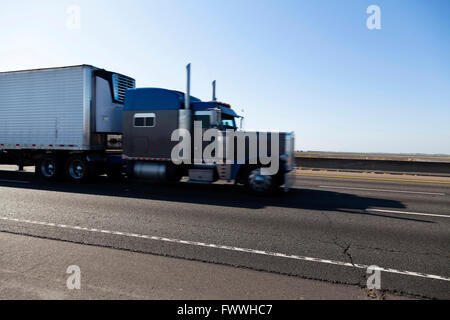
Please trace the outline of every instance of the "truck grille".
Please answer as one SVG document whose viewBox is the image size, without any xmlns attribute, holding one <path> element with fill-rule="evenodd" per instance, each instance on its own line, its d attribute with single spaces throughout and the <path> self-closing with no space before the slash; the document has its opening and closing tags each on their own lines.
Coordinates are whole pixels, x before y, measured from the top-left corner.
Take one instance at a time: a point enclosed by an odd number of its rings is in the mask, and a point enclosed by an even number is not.
<svg viewBox="0 0 450 320">
<path fill-rule="evenodd" d="M 134 88 L 135 88 L 135 80 L 129 77 L 117 74 L 113 74 L 112 78 L 113 80 L 114 97 L 116 101 L 123 103 L 125 99 L 125 94 L 127 89 Z"/>
</svg>

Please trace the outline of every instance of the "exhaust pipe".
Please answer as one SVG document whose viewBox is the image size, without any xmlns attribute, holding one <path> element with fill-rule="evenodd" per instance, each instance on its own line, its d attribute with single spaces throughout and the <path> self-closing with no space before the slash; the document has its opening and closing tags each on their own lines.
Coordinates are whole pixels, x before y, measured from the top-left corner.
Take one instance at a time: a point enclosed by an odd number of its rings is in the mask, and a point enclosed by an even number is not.
<svg viewBox="0 0 450 320">
<path fill-rule="evenodd" d="M 215 102 L 217 101 L 216 94 L 216 81 L 215 79 L 212 83 L 212 91 L 213 89 L 212 97 L 212 101 Z"/>
<path fill-rule="evenodd" d="M 190 97 L 190 87 L 191 78 L 191 64 L 188 64 L 186 68 L 187 72 L 187 86 L 185 95 L 184 108 L 179 110 L 179 129 L 186 129 L 190 134 L 192 131 L 193 118 L 192 114 Z"/>
<path fill-rule="evenodd" d="M 190 87 L 191 69 L 191 64 L 189 63 L 186 68 L 187 70 L 187 87 L 185 97 L 185 108 L 186 110 L 190 110 Z"/>
</svg>

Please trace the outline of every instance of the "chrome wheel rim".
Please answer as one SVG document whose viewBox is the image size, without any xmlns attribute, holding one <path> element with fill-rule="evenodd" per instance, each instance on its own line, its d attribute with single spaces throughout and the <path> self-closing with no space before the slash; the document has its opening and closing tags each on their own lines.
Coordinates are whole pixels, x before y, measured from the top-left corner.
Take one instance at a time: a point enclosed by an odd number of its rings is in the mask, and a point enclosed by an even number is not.
<svg viewBox="0 0 450 320">
<path fill-rule="evenodd" d="M 85 175 L 85 171 L 86 169 L 84 164 L 83 161 L 79 160 L 74 160 L 70 163 L 69 170 L 69 174 L 70 174 L 72 178 L 77 180 L 82 179 Z"/>
<path fill-rule="evenodd" d="M 56 172 L 56 165 L 55 161 L 51 160 L 44 160 L 42 163 L 41 168 L 41 172 L 45 177 L 50 178 L 54 176 Z"/>
</svg>

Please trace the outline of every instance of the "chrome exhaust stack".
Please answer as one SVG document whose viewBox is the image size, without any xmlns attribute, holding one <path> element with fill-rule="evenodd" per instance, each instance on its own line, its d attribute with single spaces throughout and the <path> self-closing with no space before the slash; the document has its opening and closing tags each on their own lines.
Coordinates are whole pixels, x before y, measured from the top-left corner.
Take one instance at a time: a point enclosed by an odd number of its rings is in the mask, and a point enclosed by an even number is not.
<svg viewBox="0 0 450 320">
<path fill-rule="evenodd" d="M 187 72 L 187 85 L 184 104 L 184 109 L 180 109 L 179 112 L 179 129 L 185 129 L 189 131 L 190 133 L 192 130 L 192 114 L 190 98 L 191 97 L 190 93 L 191 73 L 191 64 L 188 64 L 186 68 Z"/>
<path fill-rule="evenodd" d="M 187 70 L 187 87 L 185 97 L 185 108 L 186 110 L 190 110 L 190 88 L 191 68 L 191 64 L 189 63 L 186 68 Z"/>
<path fill-rule="evenodd" d="M 217 101 L 216 92 L 216 81 L 215 79 L 212 83 L 212 91 L 213 89 L 212 96 L 212 101 L 215 102 Z"/>
</svg>

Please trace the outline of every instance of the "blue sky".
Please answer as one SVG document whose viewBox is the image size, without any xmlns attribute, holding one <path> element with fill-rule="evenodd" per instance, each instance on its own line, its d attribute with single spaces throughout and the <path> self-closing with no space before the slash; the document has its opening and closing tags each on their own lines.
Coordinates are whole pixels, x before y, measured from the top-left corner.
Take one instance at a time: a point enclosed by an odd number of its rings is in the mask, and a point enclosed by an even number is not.
<svg viewBox="0 0 450 320">
<path fill-rule="evenodd" d="M 192 94 L 207 101 L 211 96 L 211 81 L 217 79 L 219 99 L 232 105 L 246 117 L 245 129 L 296 131 L 298 150 L 411 153 L 450 153 L 450 2 L 446 0 L 350 0 L 346 1 L 256 0 L 178 0 L 118 1 L 114 0 L 30 1 L 16 1 L 2 2 L 0 14 L 0 71 L 80 64 L 90 64 L 135 77 L 139 87 L 161 87 L 185 91 L 185 65 L 190 61 L 193 65 Z M 366 8 L 373 3 L 381 8 L 381 30 L 368 30 Z M 73 30 L 65 27 L 69 16 L 66 11 L 71 4 L 81 7 L 81 29 Z"/>
</svg>

